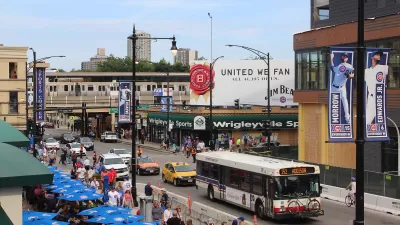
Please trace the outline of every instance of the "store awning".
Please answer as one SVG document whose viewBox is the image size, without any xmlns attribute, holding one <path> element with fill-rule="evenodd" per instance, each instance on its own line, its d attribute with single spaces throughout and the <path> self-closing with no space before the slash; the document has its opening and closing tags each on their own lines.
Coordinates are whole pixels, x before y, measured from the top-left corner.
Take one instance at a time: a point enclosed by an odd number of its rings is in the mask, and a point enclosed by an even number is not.
<svg viewBox="0 0 400 225">
<path fill-rule="evenodd" d="M 0 143 L 0 188 L 11 187 L 25 186 L 29 186 L 39 184 L 51 184 L 53 180 L 53 173 L 43 164 L 38 160 L 34 158 L 28 153 L 14 146 L 4 143 Z"/>
<path fill-rule="evenodd" d="M 0 204 L 0 224 L 5 225 L 13 225 L 12 221 L 10 219 L 7 214 L 1 206 Z"/>
<path fill-rule="evenodd" d="M 22 133 L 18 130 L 8 123 L 2 120 L 0 120 L 0 143 L 4 143 L 9 144 L 16 147 L 28 147 L 30 143 L 28 138 Z"/>
</svg>

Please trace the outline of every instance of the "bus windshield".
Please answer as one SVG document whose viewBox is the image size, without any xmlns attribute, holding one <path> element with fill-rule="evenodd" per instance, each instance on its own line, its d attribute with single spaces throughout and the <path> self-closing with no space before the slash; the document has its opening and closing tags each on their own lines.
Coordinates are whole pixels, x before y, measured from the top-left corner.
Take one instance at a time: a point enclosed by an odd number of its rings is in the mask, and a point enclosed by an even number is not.
<svg viewBox="0 0 400 225">
<path fill-rule="evenodd" d="M 305 198 L 309 196 L 312 197 L 319 197 L 319 175 L 302 175 L 298 176 L 288 176 L 274 177 L 275 194 L 274 198 L 278 200 L 295 198 L 299 195 L 299 198 Z"/>
</svg>

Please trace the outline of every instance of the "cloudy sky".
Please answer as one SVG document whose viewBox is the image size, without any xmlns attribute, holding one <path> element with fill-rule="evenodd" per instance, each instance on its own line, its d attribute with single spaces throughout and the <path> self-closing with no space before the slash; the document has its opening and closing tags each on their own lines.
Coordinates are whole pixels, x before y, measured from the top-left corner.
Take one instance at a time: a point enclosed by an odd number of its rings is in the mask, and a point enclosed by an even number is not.
<svg viewBox="0 0 400 225">
<path fill-rule="evenodd" d="M 282 59 L 293 59 L 293 34 L 302 31 L 309 29 L 310 23 L 309 8 L 310 0 L 249 0 L 245 1 L 235 0 L 98 0 L 72 0 L 66 1 L 34 0 L 2 1 L 0 9 L 0 43 L 9 46 L 27 46 L 35 49 L 39 58 L 54 55 L 65 55 L 67 58 L 53 59 L 49 61 L 54 68 L 61 68 L 68 71 L 74 68 L 79 69 L 81 62 L 87 60 L 96 54 L 96 48 L 106 48 L 106 55 L 112 54 L 123 57 L 127 54 L 126 38 L 131 34 L 133 23 L 137 24 L 136 29 L 146 31 L 154 37 L 167 37 L 176 36 L 178 48 L 190 48 L 199 51 L 199 56 L 203 56 L 209 59 L 211 51 L 210 42 L 210 19 L 206 13 L 211 12 L 213 19 L 213 57 L 224 55 L 226 59 L 242 59 L 253 55 L 243 50 L 225 47 L 226 44 L 235 44 L 249 46 L 265 52 L 270 52 L 273 58 Z M 171 42 L 165 40 L 152 43 L 152 61 L 157 61 L 163 58 L 172 62 L 170 50 Z"/>
</svg>

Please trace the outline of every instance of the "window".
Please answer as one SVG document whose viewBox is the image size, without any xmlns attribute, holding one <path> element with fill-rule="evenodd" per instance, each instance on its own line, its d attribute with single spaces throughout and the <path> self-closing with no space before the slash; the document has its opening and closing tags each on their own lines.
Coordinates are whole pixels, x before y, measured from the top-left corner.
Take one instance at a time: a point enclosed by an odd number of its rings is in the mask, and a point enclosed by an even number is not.
<svg viewBox="0 0 400 225">
<path fill-rule="evenodd" d="M 303 79 L 304 79 L 302 84 L 303 84 L 301 88 L 304 89 L 309 89 L 309 82 L 310 84 L 309 75 L 309 54 L 308 52 L 306 53 L 302 53 L 302 67 L 301 74 Z"/>
<path fill-rule="evenodd" d="M 167 85 L 163 85 L 163 88 L 167 88 Z"/>
<path fill-rule="evenodd" d="M 240 188 L 245 191 L 249 192 L 250 190 L 250 181 L 251 183 L 250 177 L 250 173 L 245 171 L 240 171 Z"/>
<path fill-rule="evenodd" d="M 377 0 L 377 8 L 379 9 L 387 7 L 386 6 L 386 0 Z"/>
<path fill-rule="evenodd" d="M 157 88 L 162 88 L 162 85 L 157 85 Z"/>
<path fill-rule="evenodd" d="M 327 89 L 327 83 L 329 72 L 329 60 L 328 62 L 330 52 L 329 48 L 322 48 L 309 52 L 300 52 L 296 53 L 296 57 L 295 61 L 296 65 L 295 69 L 296 79 L 296 89 L 301 90 L 314 90 L 318 89 L 322 90 Z"/>
<path fill-rule="evenodd" d="M 149 85 L 147 85 L 147 91 L 151 91 L 151 86 Z"/>
<path fill-rule="evenodd" d="M 70 90 L 73 91 L 74 91 L 74 86 L 72 84 Z"/>
<path fill-rule="evenodd" d="M 318 11 L 318 16 L 319 20 L 325 20 L 329 19 L 329 8 L 319 8 Z"/>
<path fill-rule="evenodd" d="M 15 79 L 19 78 L 17 76 L 16 70 L 17 72 L 17 66 L 16 66 L 17 64 L 13 62 L 10 62 L 9 65 L 9 78 L 11 79 Z"/>
<path fill-rule="evenodd" d="M 49 90 L 50 88 L 50 90 L 48 91 L 53 92 L 53 86 L 50 86 Z"/>
<path fill-rule="evenodd" d="M 302 67 L 301 63 L 302 59 L 302 55 L 301 53 L 297 53 L 296 56 L 296 69 L 295 67 L 296 72 L 295 73 L 297 77 L 296 78 L 296 89 L 302 89 L 303 84 L 302 83 L 303 81 L 302 76 L 303 78 L 301 71 L 302 73 Z"/>
<path fill-rule="evenodd" d="M 94 89 L 92 85 L 88 85 L 88 91 L 93 91 Z"/>
<path fill-rule="evenodd" d="M 82 91 L 85 91 L 85 85 L 82 85 Z"/>
<path fill-rule="evenodd" d="M 64 91 L 67 92 L 68 92 L 68 85 L 64 85 Z"/>
<path fill-rule="evenodd" d="M 136 91 L 140 91 L 140 86 L 136 86 L 137 90 L 136 88 Z"/>
<path fill-rule="evenodd" d="M 213 164 L 210 163 L 210 176 L 212 179 L 219 180 L 218 172 L 219 170 L 219 165 Z"/>
<path fill-rule="evenodd" d="M 102 89 L 103 92 L 107 90 L 106 89 L 104 85 L 103 84 Z"/>
<path fill-rule="evenodd" d="M 153 91 L 156 87 L 156 85 L 152 85 L 152 89 Z"/>
<path fill-rule="evenodd" d="M 53 86 L 55 87 L 53 89 L 55 93 L 57 90 L 57 86 Z"/>
<path fill-rule="evenodd" d="M 319 77 L 318 80 L 319 84 L 318 85 L 318 89 L 327 89 L 328 68 L 328 64 L 327 58 L 329 55 L 329 51 L 325 50 L 321 50 L 323 51 L 318 51 L 318 73 Z"/>
<path fill-rule="evenodd" d="M 310 81 L 309 88 L 312 89 L 317 89 L 318 85 L 318 56 L 317 52 L 311 52 L 310 55 L 310 66 L 309 71 L 310 75 Z"/>
<path fill-rule="evenodd" d="M 229 170 L 229 182 L 227 183 L 229 186 L 238 188 L 239 186 L 240 178 L 239 180 L 239 175 L 240 171 L 238 169 L 230 168 L 229 167 L 230 172 Z"/>
<path fill-rule="evenodd" d="M 207 177 L 209 177 L 209 163 L 205 162 L 202 162 L 201 165 L 201 175 Z"/>
<path fill-rule="evenodd" d="M 263 193 L 262 176 L 254 174 L 253 173 L 252 180 L 252 193 L 259 195 L 262 195 Z"/>
<path fill-rule="evenodd" d="M 18 113 L 18 92 L 12 91 L 14 92 L 9 92 L 9 112 L 12 113 Z"/>
<path fill-rule="evenodd" d="M 98 86 L 98 91 L 101 91 L 101 86 Z"/>
</svg>

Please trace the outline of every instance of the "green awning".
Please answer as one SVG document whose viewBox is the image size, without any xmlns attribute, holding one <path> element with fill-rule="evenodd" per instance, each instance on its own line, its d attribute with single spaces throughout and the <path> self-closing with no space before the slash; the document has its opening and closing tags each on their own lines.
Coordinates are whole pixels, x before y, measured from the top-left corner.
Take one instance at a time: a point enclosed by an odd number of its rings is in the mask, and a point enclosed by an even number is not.
<svg viewBox="0 0 400 225">
<path fill-rule="evenodd" d="M 12 221 L 10 219 L 7 214 L 1 206 L 0 204 L 0 224 L 3 225 L 13 225 Z"/>
<path fill-rule="evenodd" d="M 8 123 L 2 120 L 0 120 L 0 143 L 6 143 L 12 145 L 16 147 L 28 147 L 30 143 L 28 138 L 22 133 L 18 130 Z"/>
<path fill-rule="evenodd" d="M 29 186 L 39 184 L 51 184 L 53 180 L 53 174 L 46 166 L 26 152 L 14 146 L 8 145 L 10 144 L 0 143 L 0 188 L 11 187 L 25 186 Z"/>
</svg>

